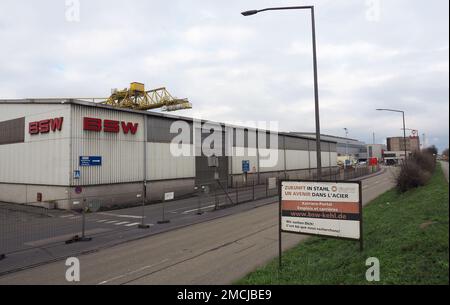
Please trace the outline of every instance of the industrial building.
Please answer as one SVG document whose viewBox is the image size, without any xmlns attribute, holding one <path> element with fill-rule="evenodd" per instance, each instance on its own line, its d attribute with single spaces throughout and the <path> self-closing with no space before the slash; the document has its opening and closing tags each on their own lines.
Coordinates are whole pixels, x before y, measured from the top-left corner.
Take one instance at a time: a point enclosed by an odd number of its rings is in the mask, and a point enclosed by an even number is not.
<svg viewBox="0 0 450 305">
<path fill-rule="evenodd" d="M 213 181 L 216 177 L 229 188 L 246 177 L 258 182 L 271 177 L 307 176 L 316 171 L 316 143 L 310 137 L 235 126 L 230 127 L 216 122 L 220 133 L 226 134 L 221 144 L 213 143 L 223 154 L 218 153 L 219 169 L 210 167 L 201 147 L 210 134 L 200 130 L 207 122 L 201 121 L 198 128 L 195 119 L 141 110 L 117 108 L 113 106 L 74 99 L 24 99 L 20 100 L 0 100 L 0 201 L 24 204 L 50 205 L 62 209 L 72 209 L 78 200 L 95 201 L 101 205 L 132 204 L 142 201 L 143 196 L 148 202 L 161 200 L 163 192 L 174 192 L 176 198 L 192 194 L 195 186 Z M 337 159 L 336 142 L 332 139 L 322 139 L 321 144 L 323 170 L 335 168 Z M 189 126 L 191 133 L 181 147 L 193 154 L 174 155 L 171 149 L 174 138 L 178 136 L 178 129 L 171 130 L 174 122 L 181 122 L 181 126 Z M 263 158 L 268 153 L 276 154 L 276 162 L 270 166 L 264 165 Z M 272 147 L 270 140 L 273 134 L 277 135 L 276 149 Z M 244 141 L 240 142 L 236 135 L 244 133 Z M 200 131 L 201 140 L 197 141 L 196 134 Z M 231 146 L 231 155 L 224 152 Z M 265 137 L 268 141 L 257 140 Z M 209 129 L 211 134 L 215 129 Z"/>
<path fill-rule="evenodd" d="M 405 151 L 405 139 L 406 141 L 406 151 L 414 153 L 415 152 L 420 151 L 420 140 L 418 136 L 411 136 L 406 138 L 402 137 L 393 137 L 387 138 L 387 150 L 390 151 Z"/>
<path fill-rule="evenodd" d="M 383 144 L 368 144 L 367 147 L 368 154 L 368 158 L 375 158 L 380 162 L 383 160 L 383 156 L 385 151 L 387 151 L 387 146 Z"/>
<path fill-rule="evenodd" d="M 321 140 L 336 142 L 336 146 L 337 158 L 340 162 L 344 162 L 345 159 L 350 160 L 354 162 L 367 161 L 368 156 L 367 151 L 367 147 L 365 143 L 361 141 L 355 139 L 343 137 L 322 134 L 321 136 Z M 294 134 L 299 136 L 308 137 L 313 139 L 317 138 L 316 137 L 315 133 L 309 132 L 295 132 Z"/>
</svg>

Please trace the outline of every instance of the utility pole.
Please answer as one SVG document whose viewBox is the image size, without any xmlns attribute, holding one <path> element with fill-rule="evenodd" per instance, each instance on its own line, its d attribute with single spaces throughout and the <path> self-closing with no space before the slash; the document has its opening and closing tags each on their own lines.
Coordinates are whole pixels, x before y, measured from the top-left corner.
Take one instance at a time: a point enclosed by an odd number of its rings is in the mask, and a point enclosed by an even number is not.
<svg viewBox="0 0 450 305">
<path fill-rule="evenodd" d="M 346 160 L 344 166 L 345 169 L 347 165 L 347 160 L 349 159 L 348 150 L 348 129 L 346 128 L 344 128 L 346 136 Z"/>
</svg>

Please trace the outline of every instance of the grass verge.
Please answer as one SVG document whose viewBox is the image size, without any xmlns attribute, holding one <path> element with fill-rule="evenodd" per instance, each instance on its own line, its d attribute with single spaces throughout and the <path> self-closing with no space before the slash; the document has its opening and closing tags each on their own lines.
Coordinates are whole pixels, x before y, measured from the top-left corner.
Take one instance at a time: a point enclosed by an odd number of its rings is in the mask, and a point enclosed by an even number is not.
<svg viewBox="0 0 450 305">
<path fill-rule="evenodd" d="M 364 279 L 367 268 L 365 264 L 367 257 L 377 257 L 380 262 L 380 282 L 371 282 L 377 284 L 449 284 L 449 208 L 448 185 L 439 164 L 428 185 L 399 194 L 395 189 L 384 193 L 364 208 L 363 217 L 364 252 L 359 252 L 359 243 L 346 241 L 314 237 L 283 253 L 283 271 L 279 274 L 277 258 L 235 283 L 248 285 L 257 284 L 261 285 L 268 284 L 351 284 L 360 285 L 371 284 Z"/>
</svg>

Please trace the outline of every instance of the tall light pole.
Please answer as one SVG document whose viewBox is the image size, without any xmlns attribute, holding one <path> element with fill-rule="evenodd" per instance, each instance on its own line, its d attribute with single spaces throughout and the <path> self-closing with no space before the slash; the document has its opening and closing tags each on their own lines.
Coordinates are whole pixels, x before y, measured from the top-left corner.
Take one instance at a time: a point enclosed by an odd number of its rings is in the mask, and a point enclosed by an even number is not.
<svg viewBox="0 0 450 305">
<path fill-rule="evenodd" d="M 345 128 L 344 129 L 346 136 L 346 161 L 349 159 L 348 150 L 348 130 L 349 129 Z M 345 169 L 347 165 L 347 162 L 345 162 L 344 167 Z"/>
<path fill-rule="evenodd" d="M 315 111 L 316 138 L 317 167 L 317 175 L 319 180 L 321 179 L 322 175 L 321 148 L 320 133 L 319 101 L 318 80 L 317 55 L 316 38 L 314 6 L 293 6 L 289 7 L 279 7 L 267 8 L 259 10 L 251 10 L 240 13 L 244 16 L 249 16 L 254 15 L 258 13 L 266 11 L 283 10 L 310 10 L 311 14 L 312 28 L 312 38 L 313 56 L 314 78 Z"/>
<path fill-rule="evenodd" d="M 404 144 L 405 160 L 405 162 L 408 156 L 407 155 L 406 138 L 406 131 L 405 116 L 405 112 L 400 110 L 390 109 L 375 109 L 378 111 L 388 111 L 393 112 L 402 113 L 403 119 L 403 126 L 404 140 Z"/>
</svg>

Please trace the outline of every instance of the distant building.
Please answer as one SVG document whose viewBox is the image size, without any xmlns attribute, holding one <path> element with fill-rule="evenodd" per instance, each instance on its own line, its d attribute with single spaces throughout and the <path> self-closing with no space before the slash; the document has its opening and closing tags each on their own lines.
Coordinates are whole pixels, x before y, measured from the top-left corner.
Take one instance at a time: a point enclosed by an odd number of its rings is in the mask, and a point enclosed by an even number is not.
<svg viewBox="0 0 450 305">
<path fill-rule="evenodd" d="M 405 158 L 405 152 L 403 151 L 385 151 L 383 154 L 383 160 L 386 165 L 391 165 L 400 164 L 402 159 L 403 161 Z M 411 152 L 407 151 L 408 156 L 412 155 L 411 154 Z"/>
<path fill-rule="evenodd" d="M 391 138 L 387 138 L 387 150 L 390 151 L 404 151 L 405 149 L 405 141 L 403 137 L 389 137 Z M 406 150 L 410 152 L 415 152 L 420 150 L 420 141 L 419 137 L 407 137 L 406 140 Z"/>
<path fill-rule="evenodd" d="M 368 144 L 367 146 L 367 150 L 368 158 L 377 158 L 379 162 L 380 161 L 383 159 L 383 155 L 386 150 L 387 152 L 387 146 L 383 144 Z"/>
<path fill-rule="evenodd" d="M 336 149 L 338 161 L 341 161 L 347 158 L 351 160 L 356 162 L 363 161 L 367 161 L 368 156 L 366 143 L 355 139 L 329 135 L 321 135 L 321 140 L 328 141 L 332 141 L 337 143 Z M 315 139 L 316 134 L 311 132 L 292 132 L 294 135 L 304 137 L 309 137 Z"/>
</svg>

